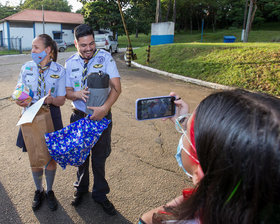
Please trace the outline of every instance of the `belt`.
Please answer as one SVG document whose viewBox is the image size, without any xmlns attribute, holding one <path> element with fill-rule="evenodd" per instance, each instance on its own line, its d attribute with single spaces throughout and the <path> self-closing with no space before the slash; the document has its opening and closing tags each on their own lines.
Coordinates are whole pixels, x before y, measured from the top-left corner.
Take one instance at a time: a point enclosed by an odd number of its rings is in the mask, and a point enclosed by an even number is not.
<svg viewBox="0 0 280 224">
<path fill-rule="evenodd" d="M 72 108 L 73 112 L 74 113 L 79 116 L 84 118 L 85 117 L 88 115 L 84 112 L 75 108 Z M 105 117 L 108 119 L 111 119 L 111 108 L 108 113 Z"/>
<path fill-rule="evenodd" d="M 82 111 L 75 108 L 72 109 L 75 114 L 81 117 L 85 117 L 88 115 L 86 113 Z"/>
</svg>

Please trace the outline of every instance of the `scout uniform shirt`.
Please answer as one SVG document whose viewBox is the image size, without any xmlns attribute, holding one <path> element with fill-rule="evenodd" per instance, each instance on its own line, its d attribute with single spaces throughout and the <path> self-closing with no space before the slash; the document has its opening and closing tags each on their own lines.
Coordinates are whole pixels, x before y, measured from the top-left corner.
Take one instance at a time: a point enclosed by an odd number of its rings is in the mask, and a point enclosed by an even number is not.
<svg viewBox="0 0 280 224">
<path fill-rule="evenodd" d="M 51 96 L 55 97 L 60 96 L 65 96 L 66 94 L 65 83 L 65 71 L 64 67 L 57 63 L 52 61 L 49 68 L 44 71 L 45 89 L 46 95 L 50 89 L 51 91 Z M 34 61 L 29 61 L 22 66 L 20 74 L 18 81 L 18 83 L 23 83 L 27 86 L 34 92 L 34 96 L 32 100 L 32 103 L 34 103 L 40 99 L 40 98 L 44 97 L 43 82 L 42 83 L 41 90 L 42 88 L 41 96 L 37 96 L 38 81 L 39 73 L 39 69 L 37 65 Z"/>
<path fill-rule="evenodd" d="M 116 64 L 110 53 L 106 51 L 101 49 L 97 49 L 93 56 L 89 61 L 87 65 L 87 75 L 96 72 L 102 71 L 103 73 L 107 73 L 110 77 L 110 79 L 117 77 L 120 77 Z M 80 56 L 78 52 L 66 60 L 66 87 L 73 87 L 74 91 L 78 91 L 82 90 L 82 76 L 84 68 L 84 60 Z M 75 108 L 84 112 L 86 112 L 86 102 L 80 99 L 73 102 Z M 86 84 L 85 86 L 87 86 L 87 82 Z"/>
</svg>

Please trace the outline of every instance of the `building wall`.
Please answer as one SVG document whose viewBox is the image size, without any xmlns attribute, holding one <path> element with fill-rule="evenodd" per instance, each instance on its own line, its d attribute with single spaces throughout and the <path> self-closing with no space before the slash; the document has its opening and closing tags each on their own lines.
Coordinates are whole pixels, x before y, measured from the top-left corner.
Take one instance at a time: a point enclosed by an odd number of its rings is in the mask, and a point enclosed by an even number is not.
<svg viewBox="0 0 280 224">
<path fill-rule="evenodd" d="M 31 50 L 32 46 L 32 40 L 37 36 L 43 33 L 43 23 L 34 22 L 24 23 L 9 22 L 5 21 L 6 22 L 0 23 L 0 31 L 2 31 L 3 43 L 3 47 L 8 47 L 9 41 L 8 43 L 8 38 L 12 39 L 17 38 L 22 38 L 22 50 Z M 57 23 L 45 23 L 45 33 L 49 35 L 54 39 L 54 35 L 53 31 L 56 32 L 63 32 L 62 34 L 62 38 L 66 43 L 68 45 L 74 44 L 74 35 L 73 30 L 76 25 L 75 24 L 67 25 L 66 25 L 64 30 L 62 25 Z M 10 47 L 12 42 L 10 40 Z M 1 44 L 1 39 L 0 42 Z"/>
<path fill-rule="evenodd" d="M 33 37 L 33 28 L 19 27 L 10 27 L 10 38 L 22 38 L 22 50 L 31 50 L 32 43 Z"/>
<path fill-rule="evenodd" d="M 72 30 L 63 30 L 63 40 L 67 43 L 65 44 L 70 45 L 74 44 L 74 34 Z"/>
</svg>

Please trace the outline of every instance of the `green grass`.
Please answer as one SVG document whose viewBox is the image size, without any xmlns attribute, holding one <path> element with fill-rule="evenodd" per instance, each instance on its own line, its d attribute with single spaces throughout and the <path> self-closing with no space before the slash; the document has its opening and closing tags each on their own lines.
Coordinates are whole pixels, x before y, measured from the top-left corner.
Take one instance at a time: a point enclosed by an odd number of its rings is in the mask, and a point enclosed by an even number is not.
<svg viewBox="0 0 280 224">
<path fill-rule="evenodd" d="M 280 96 L 280 43 L 235 43 L 231 44 L 219 43 L 180 43 L 178 44 L 160 45 L 151 47 L 151 56 L 149 66 L 155 68 L 165 71 L 185 76 L 230 86 L 243 88 L 265 92 L 278 96 Z M 137 55 L 137 63 L 146 65 L 146 47 L 133 50 Z"/>
<path fill-rule="evenodd" d="M 223 36 L 236 36 L 236 42 L 241 42 L 241 37 L 242 29 L 229 29 L 227 30 L 219 30 L 215 32 L 208 30 L 204 31 L 202 41 L 204 43 L 223 43 Z M 248 42 L 273 42 L 277 41 L 280 42 L 280 30 L 258 30 L 256 31 L 252 30 L 249 35 Z M 193 31 L 193 33 L 187 32 L 183 32 L 175 33 L 174 38 L 174 43 L 184 43 L 201 42 L 201 32 Z M 143 34 L 139 34 L 137 39 L 134 35 L 130 35 L 131 42 L 133 47 L 139 47 L 148 46 L 150 43 L 150 34 L 148 35 Z M 118 38 L 119 47 L 123 48 L 128 45 L 127 37 L 124 35 Z"/>
<path fill-rule="evenodd" d="M 15 54 L 19 54 L 19 51 L 13 50 L 8 51 L 10 50 L 0 50 L 0 55 L 8 55 Z"/>
</svg>

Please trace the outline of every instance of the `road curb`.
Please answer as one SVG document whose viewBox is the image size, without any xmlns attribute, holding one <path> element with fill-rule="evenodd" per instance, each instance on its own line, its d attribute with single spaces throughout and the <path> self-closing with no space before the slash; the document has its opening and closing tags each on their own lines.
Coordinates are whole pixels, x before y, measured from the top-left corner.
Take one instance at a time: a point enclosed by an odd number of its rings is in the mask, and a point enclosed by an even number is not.
<svg viewBox="0 0 280 224">
<path fill-rule="evenodd" d="M 139 64 L 133 61 L 131 61 L 132 65 L 139 68 L 144 69 L 148 71 L 155 72 L 155 73 L 170 77 L 176 79 L 184 81 L 190 83 L 214 89 L 223 90 L 227 90 L 236 89 L 233 87 L 231 87 L 215 83 L 204 81 L 197 79 L 191 78 L 176 74 L 163 71 Z M 124 54 L 124 60 L 126 60 L 126 54 Z"/>
<path fill-rule="evenodd" d="M 233 87 L 231 87 L 215 83 L 203 81 L 201 80 L 183 76 L 181 75 L 176 74 L 163 71 L 146 66 L 139 64 L 133 61 L 131 63 L 135 66 L 146 70 L 160 74 L 166 76 L 176 79 L 184 81 L 190 83 L 206 87 L 216 89 L 225 90 L 236 89 Z"/>
</svg>

